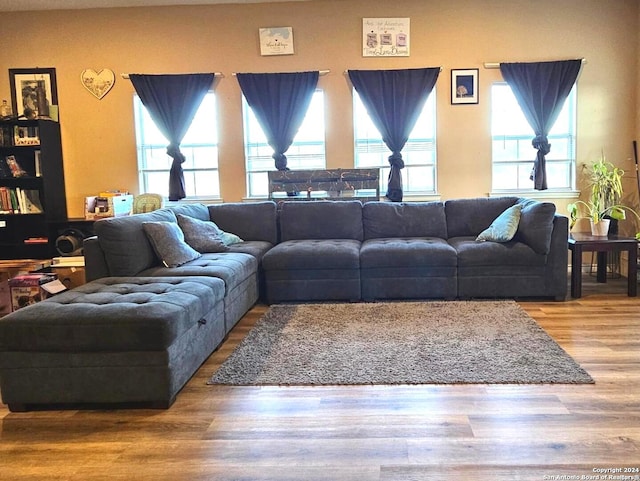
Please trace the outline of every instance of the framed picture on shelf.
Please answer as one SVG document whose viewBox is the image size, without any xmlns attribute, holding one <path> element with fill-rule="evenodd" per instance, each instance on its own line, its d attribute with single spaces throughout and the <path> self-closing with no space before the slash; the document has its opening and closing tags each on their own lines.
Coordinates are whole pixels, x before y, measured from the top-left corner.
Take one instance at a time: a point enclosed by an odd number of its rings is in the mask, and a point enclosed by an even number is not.
<svg viewBox="0 0 640 481">
<path fill-rule="evenodd" d="M 451 69 L 451 104 L 478 104 L 478 83 L 479 69 Z"/>
<path fill-rule="evenodd" d="M 9 80 L 11 92 L 11 97 L 15 112 L 20 119 L 50 118 L 51 112 L 51 106 L 58 105 L 56 78 L 55 68 L 31 68 L 29 69 L 9 69 Z"/>
</svg>

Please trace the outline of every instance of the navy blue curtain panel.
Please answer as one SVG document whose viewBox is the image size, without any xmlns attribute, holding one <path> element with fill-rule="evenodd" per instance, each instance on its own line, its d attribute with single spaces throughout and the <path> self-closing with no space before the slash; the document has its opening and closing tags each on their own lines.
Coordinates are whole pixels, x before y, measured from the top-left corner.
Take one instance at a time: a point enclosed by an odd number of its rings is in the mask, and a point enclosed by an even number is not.
<svg viewBox="0 0 640 481">
<path fill-rule="evenodd" d="M 385 144 L 392 153 L 388 158 L 391 168 L 389 176 L 386 197 L 390 200 L 396 202 L 402 201 L 403 191 L 401 171 L 404 167 L 404 163 L 401 152 L 439 76 L 440 68 L 421 68 L 417 69 L 391 70 L 349 70 L 348 75 L 353 86 L 359 95 L 373 122 L 380 133 Z"/>
<path fill-rule="evenodd" d="M 205 95 L 212 86 L 214 78 L 214 73 L 193 74 L 146 75 L 130 74 L 130 79 L 143 104 L 147 109 L 156 126 L 168 140 L 167 154 L 173 159 L 170 171 L 169 186 L 169 200 L 180 200 L 186 196 L 184 184 L 184 175 L 182 167 L 185 158 L 180 149 L 180 143 L 189 128 L 198 109 Z"/>
<path fill-rule="evenodd" d="M 583 61 L 575 60 L 528 63 L 500 63 L 500 69 L 503 77 L 511 88 L 528 122 L 535 132 L 535 136 L 531 143 L 537 152 L 530 178 L 533 182 L 536 190 L 547 190 L 546 154 L 550 153 L 551 147 L 548 141 L 548 135 L 556 120 L 572 88 L 576 81 Z"/>
<path fill-rule="evenodd" d="M 291 145 L 304 119 L 316 88 L 319 75 L 317 70 L 307 72 L 279 73 L 238 73 L 236 76 L 248 104 L 253 111 L 267 138 L 268 143 L 274 151 L 273 156 L 277 170 L 288 170 L 286 157 L 285 153 Z"/>
</svg>

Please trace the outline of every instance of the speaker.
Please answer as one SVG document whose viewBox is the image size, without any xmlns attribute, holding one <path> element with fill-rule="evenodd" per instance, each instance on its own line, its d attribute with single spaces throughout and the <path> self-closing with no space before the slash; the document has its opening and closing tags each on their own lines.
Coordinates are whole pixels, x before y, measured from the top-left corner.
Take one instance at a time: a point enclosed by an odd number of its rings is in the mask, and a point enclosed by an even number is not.
<svg viewBox="0 0 640 481">
<path fill-rule="evenodd" d="M 83 242 L 84 238 L 88 237 L 87 233 L 75 228 L 67 228 L 58 236 L 55 242 L 55 246 L 58 253 L 62 256 L 79 256 L 83 255 Z"/>
</svg>

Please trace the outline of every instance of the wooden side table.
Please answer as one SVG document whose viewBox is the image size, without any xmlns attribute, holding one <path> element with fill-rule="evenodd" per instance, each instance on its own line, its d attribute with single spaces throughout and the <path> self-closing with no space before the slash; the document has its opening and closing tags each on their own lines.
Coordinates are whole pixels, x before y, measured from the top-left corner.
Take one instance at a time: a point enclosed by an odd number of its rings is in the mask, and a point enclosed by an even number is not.
<svg viewBox="0 0 640 481">
<path fill-rule="evenodd" d="M 571 297 L 580 298 L 582 294 L 582 274 L 581 269 L 583 252 L 597 252 L 597 282 L 606 283 L 607 252 L 628 252 L 628 296 L 633 297 L 637 296 L 637 271 L 638 241 L 634 238 L 615 235 L 603 236 L 593 236 L 587 233 L 571 233 L 568 240 L 568 247 L 571 252 Z"/>
</svg>

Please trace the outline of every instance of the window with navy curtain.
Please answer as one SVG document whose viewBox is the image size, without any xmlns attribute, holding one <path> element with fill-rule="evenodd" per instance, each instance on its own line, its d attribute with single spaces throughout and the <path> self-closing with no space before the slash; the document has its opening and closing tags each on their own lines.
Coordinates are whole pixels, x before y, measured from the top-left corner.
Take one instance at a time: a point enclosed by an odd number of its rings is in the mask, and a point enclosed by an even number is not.
<svg viewBox="0 0 640 481">
<path fill-rule="evenodd" d="M 500 69 L 503 77 L 511 88 L 528 122 L 533 129 L 535 134 L 532 144 L 537 151 L 536 157 L 531 175 L 536 190 L 547 190 L 546 154 L 550 153 L 551 147 L 548 141 L 548 135 L 556 120 L 572 88 L 576 81 L 582 64 L 581 60 L 560 61 L 525 63 L 500 63 Z"/>
<path fill-rule="evenodd" d="M 152 119 L 160 131 L 168 140 L 167 154 L 173 159 L 170 171 L 169 182 L 169 200 L 173 201 L 182 199 L 186 196 L 182 164 L 186 160 L 180 149 L 180 144 L 190 125 L 204 97 L 213 84 L 215 73 L 203 73 L 201 74 L 180 74 L 152 75 L 130 74 L 130 79 L 141 101 L 148 111 Z"/>
<path fill-rule="evenodd" d="M 405 167 L 401 152 L 422 110 L 424 105 L 436 82 L 440 72 L 440 68 L 422 68 L 418 69 L 388 70 L 349 70 L 348 74 L 351 82 L 363 102 L 372 121 L 380 133 L 385 144 L 392 153 L 388 159 L 391 167 L 388 180 L 386 197 L 391 201 L 400 202 L 403 198 L 403 193 L 401 169 Z"/>
<path fill-rule="evenodd" d="M 317 85 L 319 74 L 318 70 L 307 72 L 279 73 L 238 73 L 236 76 L 246 101 L 251 108 L 264 132 L 270 147 L 274 150 L 273 157 L 276 169 L 281 170 L 288 170 L 285 152 L 289 149 L 304 119 Z"/>
</svg>

